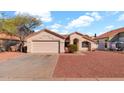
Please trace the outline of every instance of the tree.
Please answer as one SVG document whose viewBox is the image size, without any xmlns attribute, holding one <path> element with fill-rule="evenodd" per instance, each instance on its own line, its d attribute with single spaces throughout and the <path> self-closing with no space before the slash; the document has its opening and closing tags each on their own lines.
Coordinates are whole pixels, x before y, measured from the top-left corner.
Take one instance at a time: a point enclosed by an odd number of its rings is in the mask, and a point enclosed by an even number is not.
<svg viewBox="0 0 124 93">
<path fill-rule="evenodd" d="M 25 37 L 26 37 L 33 32 L 34 32 L 33 28 L 34 29 L 39 26 L 40 26 L 42 22 L 41 21 L 40 19 L 34 17 L 27 14 L 24 15 L 17 15 L 14 19 L 14 25 L 16 25 L 17 29 L 16 34 L 20 39 L 20 50 L 22 51 L 23 46 L 24 48 L 24 43 Z"/>
<path fill-rule="evenodd" d="M 28 14 L 19 14 L 14 17 L 10 18 L 3 19 L 5 18 L 0 19 L 0 31 L 3 31 L 9 33 L 9 34 L 18 36 L 20 40 L 20 50 L 21 52 L 24 45 L 24 41 L 26 37 L 30 34 L 34 32 L 34 29 L 42 24 L 41 20 L 40 19 L 35 17 Z"/>
</svg>

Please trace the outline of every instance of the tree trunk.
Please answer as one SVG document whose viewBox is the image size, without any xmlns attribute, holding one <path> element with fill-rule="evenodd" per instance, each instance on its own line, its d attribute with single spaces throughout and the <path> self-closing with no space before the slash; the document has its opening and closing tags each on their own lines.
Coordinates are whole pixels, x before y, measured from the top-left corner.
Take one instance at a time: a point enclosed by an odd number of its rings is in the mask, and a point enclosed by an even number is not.
<svg viewBox="0 0 124 93">
<path fill-rule="evenodd" d="M 21 41 L 20 44 L 20 52 L 23 52 L 24 42 L 25 41 Z"/>
</svg>

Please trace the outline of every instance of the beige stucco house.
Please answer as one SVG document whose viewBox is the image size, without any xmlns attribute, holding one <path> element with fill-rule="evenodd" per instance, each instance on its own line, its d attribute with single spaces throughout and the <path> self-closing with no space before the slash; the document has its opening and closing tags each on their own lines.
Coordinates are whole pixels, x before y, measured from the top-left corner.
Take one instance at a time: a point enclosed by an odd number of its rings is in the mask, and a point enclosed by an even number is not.
<svg viewBox="0 0 124 93">
<path fill-rule="evenodd" d="M 46 29 L 42 30 L 38 32 L 36 32 L 30 35 L 26 38 L 27 44 L 27 52 L 34 53 L 60 53 L 64 52 L 64 46 L 65 38 L 62 36 L 56 33 Z"/>
<path fill-rule="evenodd" d="M 69 41 L 69 44 L 76 44 L 78 48 L 78 51 L 83 51 L 81 52 L 86 51 L 91 51 L 96 49 L 97 47 L 97 45 L 95 41 L 90 37 L 86 35 L 84 35 L 78 32 L 73 32 L 75 33 L 70 33 L 72 34 L 68 35 L 68 40 L 66 41 Z"/>
<path fill-rule="evenodd" d="M 37 32 L 35 32 L 27 37 L 26 40 L 27 44 L 26 42 L 27 46 L 27 52 L 34 53 L 64 53 L 65 51 L 65 46 L 66 48 L 68 44 L 76 44 L 78 47 L 78 51 L 86 51 L 90 50 L 89 51 L 93 50 L 97 48 L 97 46 L 96 42 L 89 37 L 77 32 L 73 33 L 70 34 L 65 36 L 64 34 L 64 36 L 54 32 L 47 29 L 42 30 Z"/>
</svg>

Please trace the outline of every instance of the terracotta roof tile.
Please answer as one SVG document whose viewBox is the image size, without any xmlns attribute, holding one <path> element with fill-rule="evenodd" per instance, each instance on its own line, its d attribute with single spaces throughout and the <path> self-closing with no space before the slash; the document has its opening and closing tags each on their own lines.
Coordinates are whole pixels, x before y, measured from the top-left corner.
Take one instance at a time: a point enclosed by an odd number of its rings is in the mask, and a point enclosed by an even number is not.
<svg viewBox="0 0 124 93">
<path fill-rule="evenodd" d="M 111 37 L 121 32 L 124 32 L 124 26 L 123 28 L 119 28 L 119 29 L 112 30 L 101 35 L 95 38 L 96 39 L 104 38 Z"/>
<path fill-rule="evenodd" d="M 0 39 L 6 39 L 11 40 L 9 39 L 14 40 L 19 40 L 19 38 L 18 37 L 14 35 L 10 35 L 4 32 L 0 32 Z"/>
<path fill-rule="evenodd" d="M 26 37 L 26 39 L 27 39 L 40 33 L 44 31 L 48 32 L 49 33 L 54 35 L 63 39 L 65 39 L 65 37 L 59 34 L 47 29 L 43 29 L 43 30 L 36 32 L 33 33 Z"/>
<path fill-rule="evenodd" d="M 68 35 L 61 35 L 65 38 L 68 38 Z"/>
<path fill-rule="evenodd" d="M 86 35 L 84 35 L 78 32 L 75 32 L 70 34 L 71 35 L 76 33 L 77 34 L 88 40 L 96 43 L 92 38 Z"/>
</svg>

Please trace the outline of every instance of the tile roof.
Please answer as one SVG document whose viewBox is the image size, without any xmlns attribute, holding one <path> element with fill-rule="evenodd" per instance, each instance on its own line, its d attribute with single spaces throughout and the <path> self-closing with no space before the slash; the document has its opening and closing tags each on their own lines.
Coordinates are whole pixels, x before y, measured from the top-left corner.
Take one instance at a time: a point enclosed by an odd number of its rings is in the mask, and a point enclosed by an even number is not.
<svg viewBox="0 0 124 93">
<path fill-rule="evenodd" d="M 86 35 L 84 35 L 78 32 L 75 32 L 68 35 L 61 35 L 52 31 L 47 29 L 44 29 L 37 32 L 35 32 L 26 37 L 26 40 L 32 37 L 33 36 L 34 36 L 44 31 L 48 32 L 49 33 L 54 35 L 63 39 L 67 39 L 69 36 L 75 33 L 82 36 L 84 38 L 88 40 L 96 43 L 92 38 Z"/>
<path fill-rule="evenodd" d="M 19 40 L 19 38 L 17 36 L 8 34 L 9 33 L 1 32 L 0 33 L 0 39 L 4 39 L 13 40 Z"/>
<path fill-rule="evenodd" d="M 86 35 L 84 35 L 78 32 L 73 32 L 75 33 L 71 33 L 70 35 L 75 34 L 77 34 L 88 40 L 96 43 L 90 36 Z"/>
<path fill-rule="evenodd" d="M 68 38 L 68 35 L 61 35 L 65 38 Z"/>
<path fill-rule="evenodd" d="M 101 35 L 95 38 L 96 39 L 100 39 L 104 38 L 111 37 L 121 32 L 124 32 L 124 26 L 123 28 L 119 28 L 114 30 L 112 30 Z"/>
<path fill-rule="evenodd" d="M 37 32 L 35 32 L 26 37 L 26 39 L 30 39 L 29 38 L 38 34 L 44 31 L 54 35 L 60 38 L 65 39 L 65 37 L 59 34 L 47 29 L 42 29 L 44 30 L 41 30 Z"/>
</svg>

